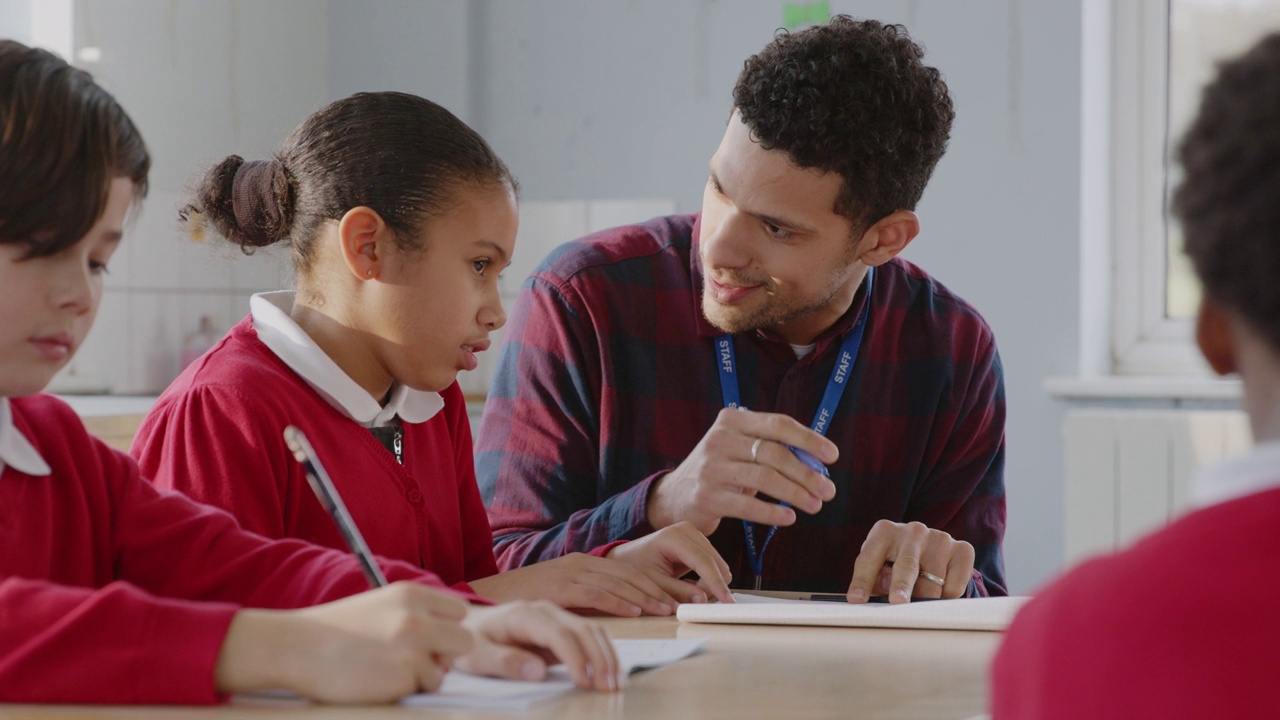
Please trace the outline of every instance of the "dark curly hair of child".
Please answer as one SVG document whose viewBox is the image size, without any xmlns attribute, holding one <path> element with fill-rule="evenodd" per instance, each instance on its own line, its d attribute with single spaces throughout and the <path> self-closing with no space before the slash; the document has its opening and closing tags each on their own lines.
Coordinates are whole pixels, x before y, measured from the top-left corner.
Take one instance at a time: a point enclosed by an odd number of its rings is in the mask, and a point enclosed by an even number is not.
<svg viewBox="0 0 1280 720">
<path fill-rule="evenodd" d="M 1216 79 L 1205 89 L 1199 114 L 1184 136 L 1178 157 L 1186 176 L 1173 198 L 1173 209 L 1184 229 L 1185 247 L 1207 294 L 1237 313 L 1272 346 L 1280 350 L 1280 32 L 1265 37 L 1247 53 L 1221 65 Z"/>
</svg>

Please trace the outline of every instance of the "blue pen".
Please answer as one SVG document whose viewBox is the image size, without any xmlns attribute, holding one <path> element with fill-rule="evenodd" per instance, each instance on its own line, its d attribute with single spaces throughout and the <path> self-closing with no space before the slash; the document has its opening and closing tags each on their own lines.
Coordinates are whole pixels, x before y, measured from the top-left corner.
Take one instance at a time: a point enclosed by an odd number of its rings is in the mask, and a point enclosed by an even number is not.
<svg viewBox="0 0 1280 720">
<path fill-rule="evenodd" d="M 785 446 L 804 464 L 825 477 L 830 477 L 828 469 L 824 464 L 811 454 L 801 449 L 788 445 Z"/>
<path fill-rule="evenodd" d="M 387 581 L 331 480 L 304 434 L 295 426 L 288 426 L 284 431 L 284 438 L 288 447 L 303 468 L 309 483 L 323 506 L 335 522 L 348 546 L 356 556 L 371 586 L 376 588 L 387 585 Z"/>
</svg>

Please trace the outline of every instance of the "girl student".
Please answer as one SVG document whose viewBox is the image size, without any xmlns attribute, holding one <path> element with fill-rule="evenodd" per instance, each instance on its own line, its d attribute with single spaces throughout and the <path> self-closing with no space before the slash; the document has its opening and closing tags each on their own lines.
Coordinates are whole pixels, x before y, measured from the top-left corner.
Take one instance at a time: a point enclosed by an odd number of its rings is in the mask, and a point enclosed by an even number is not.
<svg viewBox="0 0 1280 720">
<path fill-rule="evenodd" d="M 251 299 L 249 315 L 174 381 L 142 424 L 131 449 L 146 477 L 233 513 L 246 528 L 272 538 L 293 537 L 335 548 L 344 542 L 281 439 L 281 429 L 293 423 L 307 434 L 374 553 L 432 570 L 448 583 L 496 601 L 524 598 L 617 615 L 672 614 L 678 602 L 705 601 L 709 593 L 728 602 L 728 567 L 705 538 L 687 523 L 637 540 L 498 574 L 489 525 L 475 478 L 472 437 L 456 373 L 476 368 L 476 354 L 489 348 L 488 334 L 505 324 L 497 277 L 513 254 L 517 226 L 516 183 L 504 164 L 477 133 L 445 109 L 423 98 L 398 92 L 359 93 L 317 110 L 293 132 L 272 160 L 247 162 L 233 155 L 209 169 L 185 214 L 188 222 L 205 223 L 247 251 L 288 240 L 295 269 L 296 291 L 259 294 Z M 697 585 L 678 578 L 690 569 L 699 573 Z"/>
<path fill-rule="evenodd" d="M 95 318 L 108 262 L 121 241 L 127 213 L 146 193 L 150 156 L 136 127 L 115 100 L 86 74 L 45 51 L 0 40 L 0 283 L 0 702 L 212 703 L 227 693 L 275 688 L 333 702 L 390 701 L 410 692 L 436 689 L 455 658 L 467 670 L 513 677 L 539 677 L 553 656 L 565 661 L 580 686 L 616 689 L 617 660 L 602 628 L 547 603 L 469 609 L 465 598 L 430 573 L 401 562 L 383 562 L 392 585 L 372 592 L 352 555 L 291 540 L 269 540 L 244 530 L 227 514 L 145 483 L 132 459 L 89 436 L 71 408 L 40 391 L 77 350 Z"/>
</svg>

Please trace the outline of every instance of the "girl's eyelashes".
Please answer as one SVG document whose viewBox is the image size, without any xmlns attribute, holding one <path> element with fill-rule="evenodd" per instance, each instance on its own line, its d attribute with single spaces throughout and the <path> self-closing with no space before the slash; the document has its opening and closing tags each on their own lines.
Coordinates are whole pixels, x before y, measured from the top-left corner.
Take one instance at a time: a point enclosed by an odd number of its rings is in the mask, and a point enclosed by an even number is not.
<svg viewBox="0 0 1280 720">
<path fill-rule="evenodd" d="M 108 267 L 106 262 L 95 261 L 91 260 L 89 263 L 90 272 L 93 274 L 110 274 Z"/>
</svg>

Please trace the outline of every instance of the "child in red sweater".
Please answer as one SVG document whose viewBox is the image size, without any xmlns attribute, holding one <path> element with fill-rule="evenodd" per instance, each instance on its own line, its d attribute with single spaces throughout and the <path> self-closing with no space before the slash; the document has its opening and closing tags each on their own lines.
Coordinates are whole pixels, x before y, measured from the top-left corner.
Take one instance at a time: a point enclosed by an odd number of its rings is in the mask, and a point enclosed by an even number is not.
<svg viewBox="0 0 1280 720">
<path fill-rule="evenodd" d="M 233 155 L 210 169 L 186 214 L 189 222 L 205 223 L 247 251 L 287 240 L 296 270 L 296 291 L 260 294 L 251 299 L 251 313 L 169 387 L 141 426 L 131 450 L 147 478 L 234 513 L 246 528 L 273 538 L 294 537 L 336 548 L 344 542 L 280 439 L 282 428 L 295 424 L 307 434 L 374 552 L 434 571 L 448 583 L 498 601 L 527 598 L 620 615 L 671 614 L 678 602 L 704 601 L 709 593 L 729 602 L 728 567 L 704 536 L 687 523 L 635 540 L 498 574 L 487 517 L 475 478 L 471 431 L 456 374 L 474 368 L 491 332 L 505 323 L 497 276 L 513 255 L 517 223 L 516 182 L 481 136 L 442 107 L 412 94 L 360 93 L 333 103 L 306 118 L 271 160 L 247 162 Z M 701 577 L 697 584 L 678 579 L 691 569 Z"/>
<path fill-rule="evenodd" d="M 469 610 L 464 596 L 444 588 L 436 576 L 404 563 L 384 562 L 384 573 L 397 584 L 370 592 L 358 563 L 348 554 L 292 540 L 270 541 L 241 529 L 229 515 L 174 493 L 160 492 L 141 478 L 134 460 L 91 437 L 68 406 L 39 392 L 85 339 L 101 298 L 103 274 L 122 237 L 127 211 L 145 194 L 150 160 L 140 134 L 116 101 L 89 77 L 51 54 L 10 41 L 0 41 L 0 337 L 0 702 L 211 703 L 226 693 L 283 688 L 318 700 L 340 702 L 390 701 L 413 691 L 435 689 L 455 659 L 468 670 L 514 676 L 540 676 L 546 660 L 559 655 L 583 687 L 614 688 L 617 662 L 602 629 L 547 603 Z"/>
<path fill-rule="evenodd" d="M 1280 33 L 1272 33 L 1244 55 L 1221 65 L 1217 79 L 1205 89 L 1199 114 L 1186 133 L 1178 155 L 1186 174 L 1171 207 L 1182 223 L 1186 250 L 1205 289 L 1197 321 L 1197 342 L 1209 364 L 1218 374 L 1240 373 L 1244 402 L 1256 445 L 1249 453 L 1200 471 L 1190 490 L 1197 509 L 1116 555 L 1086 562 L 1040 592 L 1014 620 L 993 664 L 993 717 L 1021 720 L 1135 718 L 1276 718 L 1275 680 L 1280 670 L 1280 621 L 1275 598 L 1280 592 L 1280 333 Z"/>
</svg>

